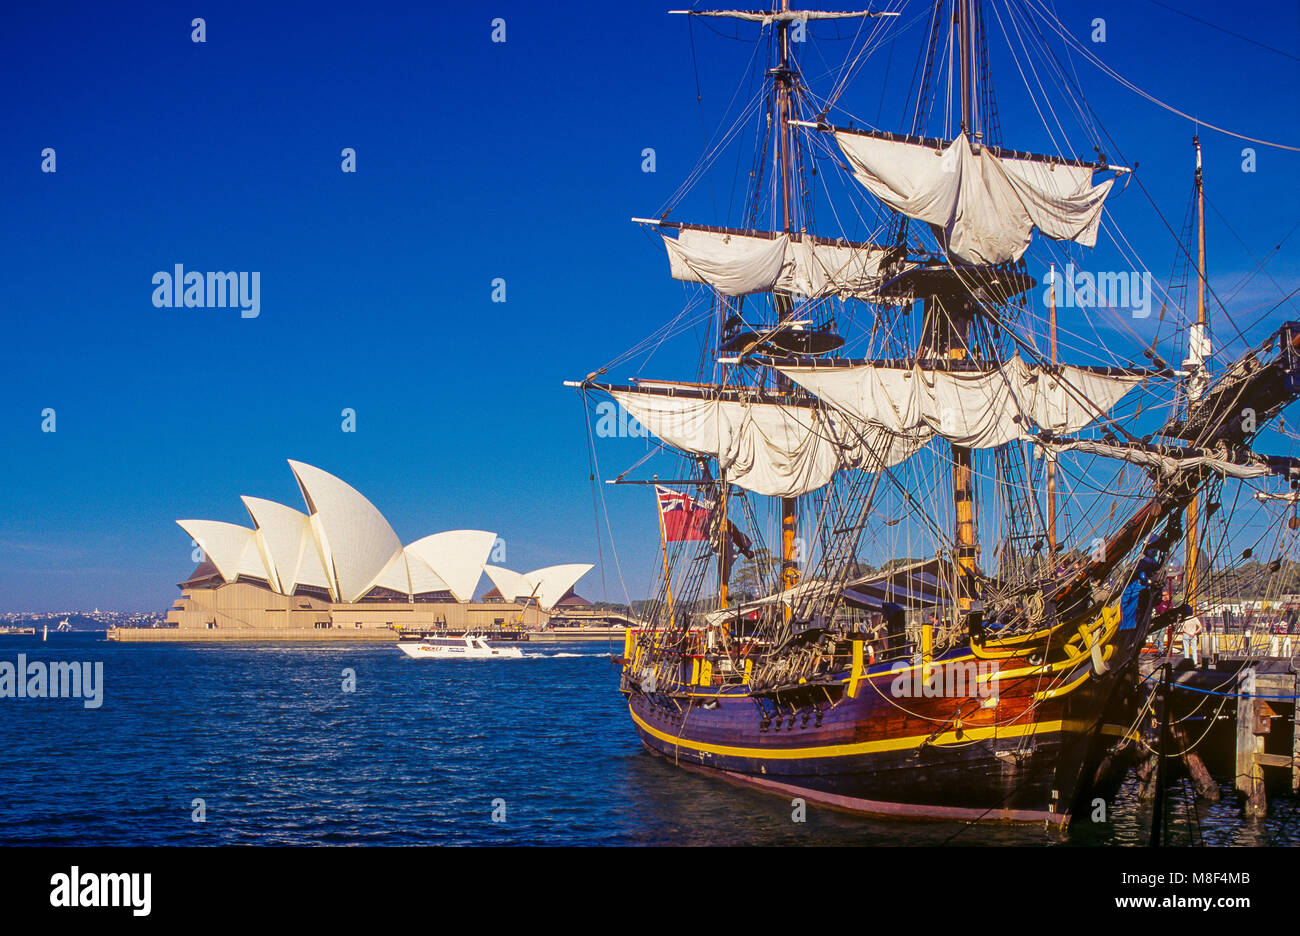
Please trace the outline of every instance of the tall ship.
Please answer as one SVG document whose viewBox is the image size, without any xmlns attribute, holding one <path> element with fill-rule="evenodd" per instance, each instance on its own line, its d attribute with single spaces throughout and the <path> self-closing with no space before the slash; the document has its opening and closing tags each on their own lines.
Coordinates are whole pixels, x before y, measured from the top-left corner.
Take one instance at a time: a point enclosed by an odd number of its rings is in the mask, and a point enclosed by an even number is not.
<svg viewBox="0 0 1300 936">
<path fill-rule="evenodd" d="M 1201 148 L 1188 151 L 1192 193 L 1170 280 L 1155 284 L 1107 205 L 1135 179 L 1132 167 L 1106 155 L 1108 137 L 1061 58 L 1035 46 L 1060 27 L 1047 7 L 952 0 L 873 11 L 795 10 L 782 0 L 765 10 L 687 10 L 693 51 L 720 35 L 754 43 L 751 96 L 742 87 L 693 174 L 655 217 L 634 218 L 667 253 L 670 275 L 685 284 L 686 304 L 636 347 L 570 384 L 593 406 L 612 401 L 649 433 L 652 450 L 613 479 L 607 496 L 656 494 L 662 555 L 658 591 L 625 641 L 620 688 L 644 747 L 683 768 L 846 811 L 893 816 L 1067 824 L 1083 802 L 1116 783 L 1145 698 L 1136 663 L 1147 638 L 1197 613 L 1225 572 L 1252 557 L 1237 534 L 1281 548 L 1298 472 L 1293 458 L 1260 444 L 1283 438 L 1267 428 L 1300 391 L 1300 324 L 1275 319 L 1253 343 L 1243 343 L 1206 278 Z M 1014 54 L 1008 66 L 1044 120 L 1031 139 L 1050 143 L 1033 152 L 1000 119 L 990 38 L 995 28 Z M 736 185 L 712 189 L 712 225 L 677 216 L 677 208 L 735 148 Z M 875 84 L 891 63 L 911 81 L 900 121 L 863 120 L 888 100 Z M 672 342 L 699 349 L 695 370 L 615 381 L 612 374 L 669 360 Z M 1100 235 L 1132 271 L 1080 275 Z M 831 66 L 813 31 L 834 30 L 845 64 Z M 899 65 L 902 33 L 921 39 L 916 64 Z M 1212 309 L 1233 340 L 1217 345 L 1210 327 Z M 1047 106 L 1043 87 L 1065 89 L 1068 105 Z M 1143 288 L 1150 321 L 1135 312 Z M 735 211 L 715 208 L 731 191 Z"/>
</svg>

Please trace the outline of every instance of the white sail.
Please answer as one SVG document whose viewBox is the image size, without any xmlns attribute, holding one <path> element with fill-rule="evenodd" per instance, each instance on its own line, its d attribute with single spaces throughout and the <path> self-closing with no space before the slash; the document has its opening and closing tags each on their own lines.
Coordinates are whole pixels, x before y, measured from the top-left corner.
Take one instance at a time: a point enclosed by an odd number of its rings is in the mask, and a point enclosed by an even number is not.
<svg viewBox="0 0 1300 936">
<path fill-rule="evenodd" d="M 1110 409 L 1143 377 L 1139 374 L 1106 374 L 1070 366 L 1060 367 L 1060 376 L 1026 364 L 1018 354 L 997 368 L 970 371 L 929 369 L 917 366 L 864 363 L 845 367 L 781 366 L 777 368 L 811 393 L 854 419 L 898 435 L 937 434 L 958 445 L 976 448 L 994 447 L 1022 437 L 1035 427 L 1057 433 L 1077 432 Z"/>
<path fill-rule="evenodd" d="M 924 144 L 836 130 L 834 136 L 859 182 L 882 201 L 909 217 L 932 224 L 942 232 L 941 239 L 952 257 L 970 264 L 995 264 L 1019 259 L 1027 249 L 1035 226 L 1048 238 L 1075 241 L 1089 247 L 1095 244 L 1101 212 L 1114 179 L 1092 185 L 1093 167 L 997 155 L 986 146 L 976 155 L 964 132 L 942 150 Z"/>
<path fill-rule="evenodd" d="M 762 291 L 779 290 L 814 298 L 832 296 L 865 298 L 873 295 L 881 279 L 880 264 L 887 251 L 874 245 L 850 243 L 840 244 L 817 242 L 810 238 L 793 239 L 785 233 L 771 238 L 747 234 L 682 228 L 677 237 L 663 236 L 670 261 L 670 273 L 675 280 L 707 284 L 728 296 L 740 296 Z"/>
<path fill-rule="evenodd" d="M 862 434 L 834 413 L 816 408 L 625 390 L 609 390 L 616 401 L 655 436 L 684 453 L 715 457 L 729 482 L 762 495 L 786 497 L 801 496 L 826 485 L 838 470 L 849 468 L 876 470 L 900 462 L 914 453 L 927 441 L 926 437 L 894 435 L 878 429 Z"/>
<path fill-rule="evenodd" d="M 809 579 L 794 586 L 760 598 L 737 605 L 709 612 L 704 618 L 706 625 L 718 625 L 739 617 L 777 605 L 783 605 L 788 608 L 797 608 L 803 601 L 823 599 L 837 591 L 838 587 L 835 583 L 822 580 Z"/>
<path fill-rule="evenodd" d="M 1237 479 L 1253 479 L 1277 473 L 1268 463 L 1252 454 L 1247 462 L 1237 462 L 1216 454 L 1194 455 L 1169 454 L 1140 447 L 1089 440 L 1048 441 L 1034 440 L 1039 445 L 1055 453 L 1070 451 L 1116 458 L 1157 471 L 1162 476 L 1170 476 L 1180 471 L 1207 468 L 1222 476 Z"/>
<path fill-rule="evenodd" d="M 785 263 L 789 239 L 784 235 L 771 239 L 740 235 L 725 235 L 702 231 L 683 229 L 678 238 L 663 237 L 668 252 L 672 277 L 682 281 L 703 283 L 712 286 L 725 296 L 741 296 L 773 289 L 780 278 Z"/>
<path fill-rule="evenodd" d="M 886 251 L 879 247 L 860 245 L 836 245 L 810 242 L 805 240 L 791 243 L 782 277 L 776 288 L 813 298 L 835 295 L 845 298 L 867 298 L 875 293 L 881 280 L 880 265 Z"/>
</svg>

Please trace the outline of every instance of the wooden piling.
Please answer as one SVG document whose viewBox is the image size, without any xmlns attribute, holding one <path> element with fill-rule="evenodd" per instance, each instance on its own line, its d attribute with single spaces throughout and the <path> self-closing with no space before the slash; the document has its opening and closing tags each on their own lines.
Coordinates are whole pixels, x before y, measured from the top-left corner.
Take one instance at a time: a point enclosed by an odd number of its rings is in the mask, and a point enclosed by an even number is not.
<svg viewBox="0 0 1300 936">
<path fill-rule="evenodd" d="M 1192 747 L 1193 743 L 1188 734 L 1180 725 L 1174 729 L 1174 738 L 1182 753 L 1181 758 L 1193 782 L 1197 796 L 1211 802 L 1218 802 L 1220 798 L 1218 786 L 1200 755 Z"/>
<path fill-rule="evenodd" d="M 1291 781 L 1293 793 L 1300 793 L 1300 673 L 1294 677 L 1293 697 L 1295 701 L 1292 722 L 1292 760 Z"/>
<path fill-rule="evenodd" d="M 1241 672 L 1240 688 L 1237 699 L 1236 732 L 1235 788 L 1246 795 L 1245 815 L 1250 818 L 1263 817 L 1267 811 L 1262 766 L 1259 759 L 1264 747 L 1264 736 L 1257 733 L 1257 701 L 1255 697 L 1255 667 L 1245 667 Z"/>
<path fill-rule="evenodd" d="M 1139 790 L 1138 797 L 1141 802 L 1149 802 L 1155 797 L 1157 769 L 1159 754 L 1151 754 L 1146 757 L 1138 768 L 1137 773 L 1139 781 Z"/>
</svg>

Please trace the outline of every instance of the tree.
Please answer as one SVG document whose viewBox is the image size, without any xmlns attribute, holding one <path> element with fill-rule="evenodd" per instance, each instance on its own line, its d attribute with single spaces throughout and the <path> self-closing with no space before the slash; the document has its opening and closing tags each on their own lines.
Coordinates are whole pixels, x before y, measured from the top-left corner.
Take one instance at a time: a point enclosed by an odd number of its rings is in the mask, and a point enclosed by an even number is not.
<svg viewBox="0 0 1300 936">
<path fill-rule="evenodd" d="M 731 591 L 740 600 L 752 600 L 774 592 L 779 583 L 781 561 L 765 548 L 760 548 L 755 550 L 752 558 L 745 559 L 732 577 Z"/>
</svg>

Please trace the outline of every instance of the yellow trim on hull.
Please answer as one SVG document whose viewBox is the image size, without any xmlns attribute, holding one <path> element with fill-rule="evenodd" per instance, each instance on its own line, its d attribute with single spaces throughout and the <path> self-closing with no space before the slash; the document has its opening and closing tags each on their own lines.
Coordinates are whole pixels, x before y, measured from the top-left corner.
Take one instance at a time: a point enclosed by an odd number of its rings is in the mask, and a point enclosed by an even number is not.
<svg viewBox="0 0 1300 936">
<path fill-rule="evenodd" d="M 1035 693 L 1033 697 L 1035 701 L 1043 701 L 1061 697 L 1075 690 L 1092 677 L 1092 672 L 1090 668 L 1072 682 L 1061 686 Z"/>
<path fill-rule="evenodd" d="M 912 749 L 927 741 L 930 735 L 918 735 L 895 739 L 801 748 L 753 748 L 712 744 L 687 740 L 655 729 L 639 718 L 629 703 L 629 713 L 636 724 L 653 737 L 675 746 L 717 755 L 762 758 L 770 760 L 790 760 L 804 758 L 834 757 Z M 1062 719 L 1034 724 L 1009 726 L 1000 728 L 966 728 L 959 738 L 955 732 L 945 732 L 929 743 L 934 746 L 982 740 L 1020 738 L 1031 735 L 1060 733 L 1067 725 Z"/>
<path fill-rule="evenodd" d="M 1000 670 L 995 673 L 977 676 L 979 682 L 1000 681 L 1010 679 L 1030 678 L 1055 674 L 1078 666 L 1084 661 L 1079 656 L 1050 664 L 1034 666 L 1015 670 Z M 1114 650 L 1113 644 L 1104 648 L 1102 659 L 1107 662 L 1113 654 Z"/>
</svg>

